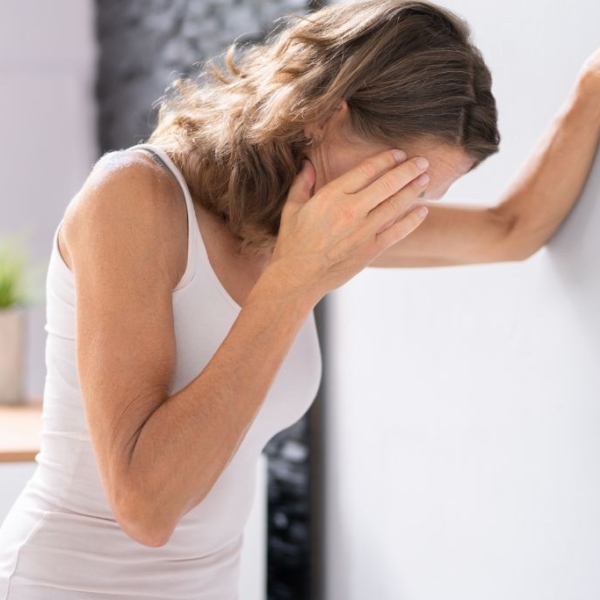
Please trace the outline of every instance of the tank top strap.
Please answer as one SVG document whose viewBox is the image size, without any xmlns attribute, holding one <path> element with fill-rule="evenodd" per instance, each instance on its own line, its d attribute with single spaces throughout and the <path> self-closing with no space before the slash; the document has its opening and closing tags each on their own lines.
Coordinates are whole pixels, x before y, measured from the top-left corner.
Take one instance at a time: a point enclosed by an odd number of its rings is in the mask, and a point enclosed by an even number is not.
<svg viewBox="0 0 600 600">
<path fill-rule="evenodd" d="M 184 274 L 173 291 L 177 291 L 191 281 L 195 273 L 198 254 L 204 247 L 199 228 L 189 188 L 181 172 L 165 151 L 157 145 L 145 143 L 141 143 L 129 147 L 128 150 L 140 149 L 150 152 L 154 159 L 173 175 L 178 182 L 182 190 L 185 199 L 187 212 L 188 234 L 188 243 L 187 264 Z"/>
</svg>

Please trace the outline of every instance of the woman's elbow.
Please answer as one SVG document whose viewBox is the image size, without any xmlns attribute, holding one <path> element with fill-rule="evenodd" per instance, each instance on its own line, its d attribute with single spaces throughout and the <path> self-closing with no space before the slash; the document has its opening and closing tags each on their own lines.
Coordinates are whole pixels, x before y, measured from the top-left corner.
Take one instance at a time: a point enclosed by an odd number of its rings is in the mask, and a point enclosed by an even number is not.
<svg viewBox="0 0 600 600">
<path fill-rule="evenodd" d="M 147 547 L 157 548 L 166 545 L 171 538 L 172 532 L 166 532 L 150 525 L 144 523 L 127 521 L 118 521 L 119 525 L 126 535 L 136 542 Z"/>
<path fill-rule="evenodd" d="M 543 246 L 543 244 L 532 244 L 525 241 L 523 243 L 507 249 L 503 254 L 502 261 L 507 262 L 522 262 L 527 260 L 537 253 Z"/>
<path fill-rule="evenodd" d="M 160 547 L 166 545 L 172 536 L 175 526 L 171 519 L 167 519 L 166 511 L 162 510 L 150 499 L 130 496 L 113 502 L 113 511 L 117 523 L 125 534 L 135 541 L 147 547 Z"/>
<path fill-rule="evenodd" d="M 501 231 L 500 235 L 491 259 L 492 262 L 521 262 L 530 258 L 540 250 L 547 242 L 546 232 L 534 227 L 528 226 L 524 219 L 506 209 L 507 208 L 501 205 L 490 210 L 498 226 L 497 229 Z"/>
</svg>

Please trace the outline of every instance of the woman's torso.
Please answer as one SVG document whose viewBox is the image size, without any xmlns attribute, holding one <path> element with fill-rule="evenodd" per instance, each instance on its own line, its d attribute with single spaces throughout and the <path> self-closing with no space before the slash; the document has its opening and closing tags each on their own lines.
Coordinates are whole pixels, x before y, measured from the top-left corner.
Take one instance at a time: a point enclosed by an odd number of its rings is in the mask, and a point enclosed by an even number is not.
<svg viewBox="0 0 600 600">
<path fill-rule="evenodd" d="M 135 542 L 120 530 L 104 495 L 89 437 L 77 376 L 75 344 L 76 301 L 73 274 L 57 248 L 61 221 L 55 231 L 47 280 L 46 365 L 42 442 L 35 472 L 0 530 L 0 600 L 64 600 L 94 598 L 228 600 L 235 599 L 242 533 L 253 500 L 256 459 L 271 437 L 296 421 L 311 407 L 321 375 L 321 359 L 313 315 L 304 323 L 261 408 L 236 453 L 203 502 L 184 516 L 167 544 L 154 549 Z M 226 242 L 215 223 L 199 223 L 202 211 L 195 209 L 183 177 L 164 151 L 152 145 L 138 145 L 154 150 L 156 159 L 174 175 L 183 190 L 188 221 L 186 262 L 181 279 L 172 293 L 177 357 L 171 394 L 184 387 L 201 372 L 228 332 L 241 309 L 240 304 L 264 265 L 256 261 L 230 293 L 222 283 L 234 281 L 239 259 L 223 257 Z M 209 258 L 218 263 L 220 280 Z"/>
<path fill-rule="evenodd" d="M 259 253 L 241 253 L 237 251 L 237 243 L 232 237 L 223 221 L 201 206 L 198 201 L 193 201 L 191 205 L 196 221 L 196 226 L 200 232 L 205 250 L 212 269 L 230 297 L 239 305 L 243 304 L 246 297 L 269 262 L 270 253 L 267 249 Z M 185 221 L 187 210 L 185 198 L 185 192 L 178 179 L 160 157 L 144 148 L 155 148 L 151 145 L 140 144 L 129 149 L 130 152 L 135 150 L 140 157 L 150 162 L 156 174 L 165 180 L 164 193 L 172 193 L 177 196 L 173 206 L 182 215 L 179 219 L 163 223 L 163 227 L 169 228 L 166 235 L 180 240 L 177 255 L 172 258 L 173 272 L 183 274 L 187 263 L 187 248 L 185 242 L 187 235 L 187 225 Z M 65 227 L 60 227 L 58 233 L 57 246 L 64 263 L 72 270 L 72 262 L 68 245 L 65 241 Z"/>
</svg>

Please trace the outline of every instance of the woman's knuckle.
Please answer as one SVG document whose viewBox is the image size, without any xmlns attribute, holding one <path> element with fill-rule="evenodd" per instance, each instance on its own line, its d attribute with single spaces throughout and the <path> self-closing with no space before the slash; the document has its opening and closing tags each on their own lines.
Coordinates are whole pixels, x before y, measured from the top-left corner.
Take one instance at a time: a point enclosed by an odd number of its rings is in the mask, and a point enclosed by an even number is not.
<svg viewBox="0 0 600 600">
<path fill-rule="evenodd" d="M 389 177 L 385 177 L 380 180 L 380 185 L 384 194 L 388 197 L 397 192 L 398 190 L 397 186 L 393 180 Z"/>
<path fill-rule="evenodd" d="M 356 211 L 354 207 L 350 205 L 344 205 L 340 210 L 340 217 L 344 223 L 350 224 L 355 220 L 356 216 Z"/>
<path fill-rule="evenodd" d="M 397 215 L 405 211 L 406 211 L 406 203 L 405 203 L 402 195 L 396 195 L 389 198 L 389 203 L 391 210 L 392 208 L 393 213 Z"/>
<path fill-rule="evenodd" d="M 411 214 L 404 219 L 393 226 L 395 229 L 395 237 L 399 240 L 406 238 L 418 225 L 419 223 L 415 216 Z"/>
<path fill-rule="evenodd" d="M 337 199 L 339 194 L 339 191 L 329 184 L 321 188 L 315 198 L 318 198 L 319 202 L 328 205 Z"/>
<path fill-rule="evenodd" d="M 413 176 L 413 178 L 417 177 L 419 174 L 423 173 L 423 169 L 420 168 L 417 164 L 416 159 L 412 161 L 411 162 L 411 172 Z"/>
<path fill-rule="evenodd" d="M 405 237 L 405 227 L 403 223 L 402 222 L 398 222 L 391 226 L 392 234 L 392 238 L 399 241 Z"/>
<path fill-rule="evenodd" d="M 378 171 L 376 163 L 372 160 L 367 160 L 362 162 L 360 166 L 360 171 L 364 177 L 368 179 L 372 179 L 376 176 Z"/>
<path fill-rule="evenodd" d="M 422 193 L 423 195 L 424 190 L 422 186 L 415 180 L 413 180 L 410 187 L 410 191 L 411 195 L 413 198 L 417 198 L 421 196 Z"/>
</svg>

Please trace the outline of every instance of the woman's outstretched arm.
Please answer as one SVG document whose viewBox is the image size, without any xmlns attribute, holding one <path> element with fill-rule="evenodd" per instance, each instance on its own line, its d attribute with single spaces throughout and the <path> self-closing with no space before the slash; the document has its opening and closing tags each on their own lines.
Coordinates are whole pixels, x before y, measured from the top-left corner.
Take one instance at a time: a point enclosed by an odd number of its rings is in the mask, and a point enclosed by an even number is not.
<svg viewBox="0 0 600 600">
<path fill-rule="evenodd" d="M 521 170 L 506 190 L 497 206 L 487 207 L 429 204 L 429 214 L 425 222 L 411 235 L 381 254 L 370 266 L 385 267 L 422 267 L 524 260 L 541 248 L 556 231 L 580 195 L 592 165 L 600 137 L 600 49 L 585 62 L 570 94 L 544 133 Z"/>
</svg>

